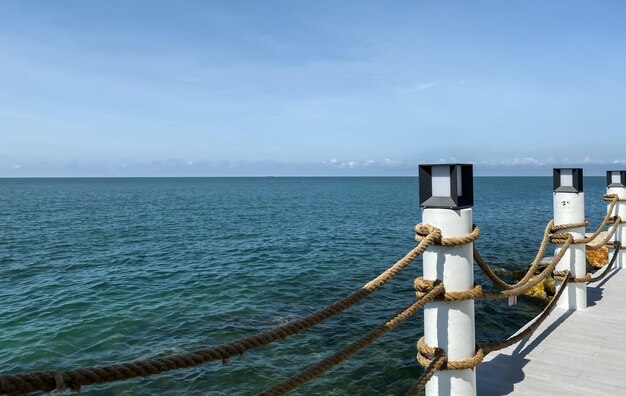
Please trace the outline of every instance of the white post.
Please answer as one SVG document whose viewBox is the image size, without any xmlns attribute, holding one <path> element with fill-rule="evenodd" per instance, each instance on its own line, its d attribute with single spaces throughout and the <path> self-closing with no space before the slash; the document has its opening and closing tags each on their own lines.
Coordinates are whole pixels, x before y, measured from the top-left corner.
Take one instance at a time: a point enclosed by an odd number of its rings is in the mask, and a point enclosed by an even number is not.
<svg viewBox="0 0 626 396">
<path fill-rule="evenodd" d="M 584 195 L 582 187 L 582 169 L 555 169 L 554 179 L 555 191 L 553 196 L 554 212 L 554 225 L 581 223 L 585 221 Z M 556 266 L 555 271 L 570 270 L 571 277 L 578 278 L 586 276 L 586 267 L 585 244 L 572 244 Z M 564 293 L 557 303 L 557 307 L 564 309 L 581 310 L 587 308 L 587 302 L 586 283 L 569 283 Z M 585 238 L 585 227 L 578 227 L 559 231 L 557 233 L 570 233 L 576 239 Z M 557 254 L 562 248 L 557 248 L 555 254 Z M 557 282 L 557 290 L 561 282 Z"/>
<path fill-rule="evenodd" d="M 622 175 L 626 171 L 607 171 L 607 194 L 616 194 L 621 199 L 626 199 L 626 187 L 623 182 Z M 626 246 L 626 224 L 623 223 L 618 225 L 615 233 L 611 238 L 611 242 L 621 241 L 622 246 Z M 622 222 L 626 222 L 626 202 L 617 202 L 612 212 L 612 216 L 621 216 Z M 626 265 L 626 250 L 621 250 L 618 254 L 615 266 L 617 268 L 624 268 Z M 615 249 L 611 248 L 609 250 L 609 260 L 614 253 Z"/>
<path fill-rule="evenodd" d="M 435 165 L 420 167 L 420 200 L 424 208 L 422 222 L 440 228 L 443 238 L 466 235 L 472 231 L 473 186 L 471 180 L 471 166 L 463 165 Z M 437 301 L 426 304 L 424 310 L 424 338 L 429 346 L 443 348 L 449 361 L 464 360 L 475 355 L 475 333 L 474 300 L 448 302 Z M 429 247 L 423 255 L 423 279 L 428 280 L 442 280 L 447 292 L 471 290 L 474 285 L 472 243 L 464 245 L 448 247 L 438 246 Z M 426 386 L 426 396 L 476 396 L 476 380 L 475 369 L 437 371 Z M 433 199 L 424 199 L 423 190 L 432 182 L 430 193 Z M 424 180 L 426 173 L 422 172 L 422 167 L 429 167 L 431 180 Z M 463 166 L 468 168 L 462 178 L 461 171 L 455 173 L 454 168 Z M 450 194 L 454 202 L 446 205 L 445 201 Z M 467 199 L 456 199 L 455 194 L 463 194 Z"/>
</svg>

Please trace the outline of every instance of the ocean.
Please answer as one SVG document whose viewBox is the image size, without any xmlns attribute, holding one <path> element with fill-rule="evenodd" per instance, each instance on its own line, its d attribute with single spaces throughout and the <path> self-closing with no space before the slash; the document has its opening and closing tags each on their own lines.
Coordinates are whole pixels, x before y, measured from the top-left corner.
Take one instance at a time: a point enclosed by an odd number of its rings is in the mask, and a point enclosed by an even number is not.
<svg viewBox="0 0 626 396">
<path fill-rule="evenodd" d="M 308 178 L 228 178 L 0 179 L 0 374 L 109 364 L 183 352 L 224 343 L 299 318 L 354 291 L 390 266 L 415 246 L 412 227 L 420 221 L 417 178 L 408 177 Z M 420 258 L 395 279 L 361 303 L 306 332 L 231 359 L 228 365 L 217 362 L 143 379 L 83 388 L 82 395 L 244 395 L 253 394 L 291 375 L 350 343 L 396 314 L 415 299 L 412 280 L 421 274 Z M 548 177 L 476 177 L 474 222 L 482 228 L 477 246 L 490 265 L 510 269 L 523 269 L 534 257 L 546 224 L 552 218 L 552 179 Z M 403 395 L 422 372 L 416 361 L 416 342 L 423 332 L 421 312 L 346 363 L 303 386 L 293 394 L 353 395 L 358 394 Z M 476 302 L 477 343 L 507 338 L 542 310 L 542 302 L 521 297 L 516 305 L 509 307 L 506 301 Z M 586 211 L 593 231 L 606 212 L 603 177 L 585 177 Z M 476 280 L 488 288 L 489 281 L 476 269 Z"/>
</svg>

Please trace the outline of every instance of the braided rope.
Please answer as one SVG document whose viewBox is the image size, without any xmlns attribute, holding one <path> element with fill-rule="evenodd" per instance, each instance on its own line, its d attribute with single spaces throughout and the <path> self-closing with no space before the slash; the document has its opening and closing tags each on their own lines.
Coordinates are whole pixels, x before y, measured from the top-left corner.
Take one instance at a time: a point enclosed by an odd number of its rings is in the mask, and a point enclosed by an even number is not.
<svg viewBox="0 0 626 396">
<path fill-rule="evenodd" d="M 569 281 L 569 277 L 566 277 L 560 287 L 557 293 L 541 314 L 522 331 L 515 335 L 503 341 L 477 346 L 475 355 L 467 359 L 456 361 L 446 361 L 445 352 L 439 348 L 430 346 L 426 343 L 424 337 L 420 338 L 417 344 L 418 353 L 417 358 L 419 364 L 426 368 L 424 374 L 420 377 L 418 381 L 409 391 L 408 395 L 417 395 L 425 388 L 426 384 L 432 377 L 436 371 L 443 370 L 470 369 L 475 367 L 482 362 L 487 354 L 507 347 L 515 344 L 534 333 L 541 324 L 549 315 L 562 295 Z"/>
<path fill-rule="evenodd" d="M 430 363 L 414 385 L 407 391 L 406 396 L 418 396 L 424 389 L 426 385 L 433 375 L 442 368 L 445 363 L 446 358 L 443 350 L 439 349 L 434 355 Z"/>
<path fill-rule="evenodd" d="M 545 228 L 543 237 L 536 255 L 528 270 L 521 280 L 514 284 L 509 284 L 497 276 L 493 271 L 486 263 L 479 253 L 475 244 L 473 250 L 473 255 L 474 259 L 480 268 L 489 278 L 495 285 L 503 289 L 513 289 L 524 284 L 533 276 L 537 269 L 541 265 L 541 261 L 545 253 L 550 237 L 550 231 L 553 225 L 553 220 L 550 220 Z"/>
<path fill-rule="evenodd" d="M 475 241 L 479 238 L 480 234 L 480 230 L 478 226 L 473 225 L 472 231 L 468 234 L 459 236 L 442 238 L 437 244 L 439 246 L 446 246 L 446 247 L 463 245 L 471 243 Z M 432 231 L 433 226 L 426 224 L 418 224 L 415 228 L 415 238 L 417 242 L 420 242 L 429 235 Z"/>
<path fill-rule="evenodd" d="M 260 394 L 265 395 L 282 395 L 309 381 L 342 362 L 369 345 L 375 340 L 401 323 L 428 302 L 434 300 L 439 296 L 444 295 L 444 299 L 456 300 L 472 298 L 480 295 L 481 290 L 479 286 L 471 290 L 467 291 L 445 293 L 443 286 L 440 282 L 432 282 L 428 292 L 418 295 L 419 301 L 408 308 L 389 322 L 371 332 L 367 335 L 344 349 L 324 359 L 317 364 L 274 386 Z M 480 235 L 480 228 L 474 225 L 472 230 L 469 234 L 458 236 L 442 238 L 440 230 L 428 224 L 418 224 L 415 228 L 415 238 L 420 244 L 431 235 L 439 236 L 432 244 L 447 247 L 463 245 L 474 242 Z"/>
<path fill-rule="evenodd" d="M 603 197 L 604 200 L 607 201 L 626 202 L 626 199 L 620 198 L 619 197 L 617 194 L 605 194 Z"/>
<path fill-rule="evenodd" d="M 553 274 L 553 278 L 557 281 L 562 281 L 568 278 L 570 284 L 571 283 L 585 283 L 589 282 L 592 278 L 592 274 L 588 273 L 584 276 L 583 277 L 575 278 L 570 277 L 570 273 L 567 269 L 563 271 L 554 271 Z"/>
<path fill-rule="evenodd" d="M 551 275 L 559 261 L 560 261 L 568 250 L 572 243 L 573 238 L 570 234 L 565 243 L 558 253 L 550 262 L 544 270 L 540 274 L 535 276 L 523 285 L 518 287 L 506 290 L 494 292 L 483 292 L 482 299 L 495 299 L 506 298 L 523 294 L 537 285 Z"/>
<path fill-rule="evenodd" d="M 606 200 L 610 198 L 611 202 L 607 210 L 607 212 L 603 220 L 596 230 L 589 236 L 577 239 L 574 240 L 573 244 L 586 244 L 595 240 L 613 217 L 612 214 L 616 204 L 619 200 L 617 195 L 614 194 L 609 196 L 605 194 L 604 199 Z M 553 226 L 551 231 L 554 232 L 572 228 L 585 227 L 590 223 L 586 220 L 584 222 L 578 223 L 562 224 Z M 564 243 L 567 233 L 554 233 L 550 241 L 554 244 L 560 244 Z"/>
<path fill-rule="evenodd" d="M 415 229 L 418 245 L 392 266 L 360 289 L 338 301 L 305 317 L 272 329 L 218 346 L 172 356 L 99 367 L 90 367 L 64 371 L 46 371 L 4 375 L 0 375 L 0 394 L 25 394 L 35 391 L 70 390 L 79 391 L 82 386 L 148 376 L 168 371 L 196 366 L 215 360 L 227 361 L 230 357 L 243 354 L 247 351 L 296 334 L 311 327 L 348 308 L 380 288 L 412 262 L 430 246 L 457 246 L 474 242 L 480 236 L 480 230 L 476 225 L 468 235 L 443 238 L 439 229 L 426 224 L 418 224 Z M 447 301 L 454 301 L 483 298 L 503 298 L 521 294 L 535 286 L 553 272 L 556 265 L 573 243 L 585 243 L 595 239 L 611 218 L 610 214 L 616 202 L 623 202 L 615 196 L 606 196 L 612 199 L 611 207 L 601 226 L 592 236 L 574 240 L 571 234 L 553 234 L 552 239 L 564 245 L 548 266 L 536 277 L 530 269 L 521 281 L 513 285 L 500 281 L 506 290 L 497 292 L 483 292 L 479 284 L 467 291 L 445 292 L 443 285 L 419 278 L 415 282 L 417 296 L 423 297 L 392 319 L 349 346 L 323 360 L 316 365 L 269 389 L 263 394 L 283 394 L 314 378 L 360 351 L 407 319 L 427 303 L 438 298 Z M 431 369 L 425 371 L 420 380 L 412 389 L 421 389 L 438 369 L 458 370 L 476 367 L 483 359 L 485 354 L 496 349 L 494 345 L 511 345 L 513 340 L 524 334 L 529 334 L 546 318 L 542 315 L 519 335 L 499 344 L 490 344 L 478 349 L 473 357 L 457 361 L 448 361 L 441 350 L 427 346 L 422 337 L 418 343 L 418 359 L 422 365 Z M 544 311 L 546 317 L 560 296 L 568 282 L 598 281 L 589 274 L 582 278 L 570 279 L 568 271 L 553 273 L 559 279 L 564 279 L 557 295 Z M 552 232 L 565 229 L 586 226 L 589 222 L 555 226 L 551 221 L 546 229 Z M 604 277 L 614 262 L 621 245 L 617 243 L 613 258 L 607 269 L 599 278 Z M 543 257 L 547 238 L 545 233 L 537 257 Z M 612 234 L 622 220 L 615 218 Z M 531 268 L 539 266 L 540 258 L 532 263 Z M 483 270 L 487 273 L 498 279 L 492 271 Z M 474 257 L 480 257 L 475 249 Z"/>
<path fill-rule="evenodd" d="M 378 327 L 347 347 L 325 358 L 316 364 L 281 382 L 259 394 L 265 396 L 283 395 L 297 388 L 303 384 L 319 376 L 325 372 L 348 359 L 358 352 L 370 345 L 376 340 L 402 323 L 417 312 L 427 303 L 433 300 L 439 295 L 444 293 L 443 285 L 438 285 L 422 298 L 411 305 L 386 323 Z"/>
<path fill-rule="evenodd" d="M 604 269 L 604 271 L 600 274 L 595 276 L 588 281 L 588 283 L 592 283 L 597 282 L 603 279 L 608 274 L 615 263 L 619 252 L 622 247 L 620 242 L 616 242 L 616 246 L 620 247 L 619 248 L 614 250 L 612 257 L 608 264 Z M 599 272 L 597 270 L 596 274 Z"/>
<path fill-rule="evenodd" d="M 622 246 L 621 244 L 614 242 L 610 242 L 605 245 L 612 249 L 621 250 L 626 250 L 626 246 Z M 618 245 L 619 244 L 619 248 L 617 247 Z"/>
<path fill-rule="evenodd" d="M 485 354 L 501 349 L 514 344 L 531 335 L 549 315 L 562 295 L 568 283 L 580 281 L 593 282 L 605 277 L 614 263 L 621 245 L 617 243 L 615 252 L 608 266 L 600 276 L 593 278 L 588 274 L 582 278 L 571 279 L 569 271 L 554 272 L 554 276 L 562 276 L 562 283 L 557 293 L 539 317 L 518 334 L 502 342 L 488 344 L 477 348 L 477 352 L 473 357 L 461 361 L 451 362 L 446 361 L 445 354 L 441 349 L 428 346 L 422 336 L 418 342 L 418 361 L 426 370 L 415 385 L 411 387 L 407 395 L 418 395 L 425 387 L 436 371 L 444 369 L 465 368 L 472 368 L 481 363 Z M 594 240 L 610 220 L 614 218 L 614 224 L 607 238 L 597 245 L 604 246 L 614 233 L 621 219 L 617 217 L 613 218 L 610 215 L 617 200 L 617 196 L 605 196 L 613 201 L 600 227 L 589 237 L 577 241 L 569 234 L 558 235 L 554 240 L 560 240 L 564 247 L 543 272 L 532 281 L 529 282 L 545 251 L 545 246 L 550 232 L 571 228 L 588 226 L 588 222 L 573 224 L 566 224 L 553 227 L 553 221 L 549 223 L 537 256 L 522 280 L 513 285 L 507 283 L 501 280 L 487 265 L 474 246 L 474 257 L 479 266 L 494 283 L 507 291 L 525 289 L 539 279 L 543 280 L 554 270 L 555 266 L 572 243 L 588 243 Z M 421 295 L 428 289 L 433 287 L 435 283 L 418 277 L 414 283 L 417 295 Z M 484 296 L 496 297 L 494 293 L 488 293 Z M 501 292 L 496 294 L 504 295 L 509 293 Z M 596 243 L 590 247 L 596 249 Z M 445 292 L 444 296 L 450 294 Z"/>
<path fill-rule="evenodd" d="M 525 293 L 543 281 L 551 275 L 559 262 L 568 250 L 572 243 L 573 237 L 568 234 L 568 238 L 563 246 L 558 253 L 541 273 L 529 279 L 526 283 L 506 290 L 496 291 L 483 291 L 480 285 L 475 285 L 472 289 L 464 291 L 446 292 L 441 299 L 447 301 L 458 301 L 474 299 L 499 299 L 508 298 L 514 296 L 518 296 Z M 432 287 L 436 286 L 437 281 L 427 280 L 419 277 L 414 280 L 414 287 L 418 297 L 431 290 Z"/>
<path fill-rule="evenodd" d="M 473 288 L 468 290 L 447 292 L 436 297 L 435 300 L 440 301 L 458 301 L 481 298 L 482 294 L 482 286 L 476 283 Z M 421 299 L 424 296 L 441 282 L 437 280 L 427 280 L 422 277 L 417 277 L 414 281 L 414 287 L 416 291 L 416 296 Z"/>
<path fill-rule="evenodd" d="M 600 241 L 595 243 L 596 244 L 587 243 L 586 248 L 593 250 L 599 249 L 607 245 L 607 244 L 611 238 L 612 238 L 616 231 L 618 227 L 622 222 L 621 217 L 617 216 L 616 216 L 611 219 L 614 219 L 613 224 L 611 228 L 607 234 L 607 236 Z"/>
<path fill-rule="evenodd" d="M 565 277 L 556 294 L 540 315 L 522 331 L 512 337 L 508 338 L 507 340 L 481 345 L 480 349 L 482 350 L 485 355 L 492 352 L 505 348 L 516 343 L 533 334 L 534 332 L 549 315 L 556 305 L 556 304 L 561 297 L 569 281 L 569 277 Z"/>
<path fill-rule="evenodd" d="M 466 359 L 453 361 L 447 360 L 445 362 L 441 368 L 441 370 L 456 370 L 471 369 L 480 364 L 483 360 L 485 355 L 481 349 L 477 347 L 475 355 Z M 418 355 L 417 356 L 418 363 L 423 367 L 428 367 L 432 362 L 435 355 L 439 350 L 439 348 L 427 345 L 423 336 L 417 342 Z"/>
<path fill-rule="evenodd" d="M 557 225 L 553 225 L 550 231 L 553 233 L 557 231 L 559 231 L 567 229 L 583 227 L 587 227 L 590 224 L 588 220 L 584 220 L 584 221 L 576 223 L 566 223 Z"/>
<path fill-rule="evenodd" d="M 82 368 L 64 371 L 43 371 L 0 375 L 0 394 L 20 395 L 38 391 L 47 392 L 68 389 L 79 391 L 83 386 L 131 379 L 137 377 L 144 377 L 178 369 L 193 367 L 213 361 L 220 360 L 225 363 L 232 356 L 241 356 L 247 351 L 299 333 L 343 311 L 373 293 L 393 278 L 425 251 L 428 247 L 441 241 L 441 231 L 434 227 L 425 224 L 420 230 L 427 230 L 428 234 L 420 239 L 420 243 L 401 259 L 377 277 L 353 293 L 307 316 L 278 327 L 221 345 L 213 347 L 167 357 L 149 359 L 106 366 Z"/>
</svg>

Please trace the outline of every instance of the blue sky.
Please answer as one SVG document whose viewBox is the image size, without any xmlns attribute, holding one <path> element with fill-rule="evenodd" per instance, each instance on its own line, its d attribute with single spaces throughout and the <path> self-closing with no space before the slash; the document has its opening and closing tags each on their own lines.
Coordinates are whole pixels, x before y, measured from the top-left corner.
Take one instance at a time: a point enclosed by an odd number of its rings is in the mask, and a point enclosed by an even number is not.
<svg viewBox="0 0 626 396">
<path fill-rule="evenodd" d="M 0 1 L 0 176 L 160 176 L 279 175 L 416 175 L 418 162 L 474 162 L 477 174 L 549 175 L 553 166 L 584 166 L 590 175 L 608 168 L 626 168 L 626 2 L 553 1 L 343 1 L 229 1 L 124 1 Z"/>
</svg>

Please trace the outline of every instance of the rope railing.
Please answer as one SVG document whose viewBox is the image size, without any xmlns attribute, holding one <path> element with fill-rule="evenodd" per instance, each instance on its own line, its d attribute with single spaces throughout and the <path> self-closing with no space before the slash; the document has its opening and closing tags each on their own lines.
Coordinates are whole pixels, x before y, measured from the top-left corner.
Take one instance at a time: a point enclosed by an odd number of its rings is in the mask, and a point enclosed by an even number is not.
<svg viewBox="0 0 626 396">
<path fill-rule="evenodd" d="M 305 317 L 263 332 L 214 347 L 171 356 L 137 361 L 107 366 L 91 367 L 62 371 L 44 371 L 14 374 L 0 375 L 0 394 L 20 395 L 38 391 L 50 392 L 68 389 L 78 392 L 83 386 L 131 379 L 138 377 L 144 377 L 179 369 L 193 367 L 220 359 L 223 363 L 233 356 L 241 356 L 248 351 L 297 334 L 345 310 L 376 291 L 402 271 L 430 246 L 441 241 L 441 231 L 432 226 L 421 225 L 420 230 L 428 234 L 420 240 L 418 245 L 388 269 L 356 291 L 342 299 Z M 472 235 L 445 241 L 447 242 L 466 243 L 478 237 Z"/>
<path fill-rule="evenodd" d="M 533 334 L 549 315 L 563 295 L 564 291 L 569 283 L 591 283 L 599 281 L 607 276 L 615 264 L 620 251 L 624 249 L 620 242 L 610 242 L 622 220 L 619 216 L 611 216 L 617 202 L 626 202 L 626 199 L 619 199 L 617 195 L 605 195 L 603 199 L 611 201 L 606 215 L 600 225 L 591 235 L 576 239 L 569 233 L 554 233 L 563 230 L 587 226 L 588 222 L 565 224 L 555 226 L 552 220 L 548 223 L 536 257 L 521 280 L 514 284 L 509 284 L 498 277 L 479 254 L 475 246 L 473 248 L 473 256 L 475 261 L 492 283 L 504 290 L 496 292 L 484 292 L 478 284 L 470 291 L 439 294 L 439 298 L 449 302 L 468 299 L 486 299 L 517 295 L 529 290 L 551 275 L 562 283 L 554 297 L 538 317 L 513 336 L 503 341 L 477 346 L 475 356 L 459 361 L 449 361 L 442 349 L 427 345 L 423 336 L 417 343 L 418 352 L 417 360 L 425 369 L 423 373 L 409 390 L 406 395 L 419 395 L 425 388 L 429 380 L 438 370 L 456 370 L 473 368 L 480 364 L 488 353 L 500 350 L 515 344 Z M 580 278 L 572 278 L 569 270 L 555 271 L 556 266 L 570 246 L 575 244 L 584 244 L 592 250 L 607 246 L 615 249 L 610 260 L 600 274 L 596 272 L 595 276 L 589 273 Z M 534 275 L 544 255 L 548 239 L 552 243 L 563 244 L 557 254 L 540 274 Z M 418 297 L 430 291 L 435 284 L 420 277 L 415 280 L 416 293 Z M 605 227 L 612 222 L 612 226 L 606 236 L 594 243 Z"/>
<path fill-rule="evenodd" d="M 431 301 L 458 301 L 488 299 L 502 299 L 522 295 L 551 276 L 562 282 L 555 296 L 538 317 L 513 336 L 503 341 L 477 346 L 475 355 L 463 360 L 449 361 L 443 349 L 427 345 L 423 336 L 418 342 L 417 360 L 425 369 L 423 373 L 409 390 L 407 395 L 418 395 L 438 370 L 459 370 L 473 368 L 482 362 L 486 354 L 508 347 L 531 335 L 547 317 L 556 305 L 569 283 L 584 282 L 588 283 L 600 281 L 609 273 L 615 264 L 618 254 L 623 248 L 620 242 L 610 242 L 622 220 L 612 214 L 617 202 L 626 202 L 615 195 L 605 195 L 604 199 L 611 201 L 607 214 L 596 231 L 587 237 L 577 239 L 570 233 L 556 233 L 564 230 L 586 226 L 589 222 L 555 225 L 553 219 L 547 224 L 535 258 L 524 275 L 518 282 L 510 284 L 498 277 L 481 256 L 474 245 L 473 252 L 474 260 L 492 283 L 502 290 L 485 291 L 479 283 L 469 290 L 457 291 L 446 291 L 443 282 L 417 277 L 414 282 L 417 300 L 385 323 L 375 328 L 354 342 L 305 369 L 265 390 L 261 395 L 282 395 L 319 376 L 348 359 L 400 325 Z M 474 225 L 469 234 L 444 238 L 440 229 L 428 224 L 418 224 L 415 228 L 415 238 L 418 244 L 392 266 L 351 294 L 304 317 L 274 328 L 217 346 L 179 354 L 112 365 L 81 368 L 63 371 L 42 371 L 0 375 L 0 394 L 21 395 L 39 391 L 47 392 L 67 390 L 78 391 L 85 386 L 150 376 L 174 370 L 193 367 L 217 360 L 224 362 L 234 356 L 242 356 L 245 352 L 300 333 L 342 312 L 378 290 L 401 272 L 432 246 L 450 247 L 470 244 L 480 237 L 480 228 Z M 554 271 L 572 245 L 586 243 L 591 250 L 605 246 L 612 246 L 615 250 L 610 261 L 601 273 L 594 276 L 588 274 L 580 278 L 572 278 L 570 271 Z M 545 267 L 537 274 L 549 242 L 561 244 L 561 248 Z M 595 241 L 603 230 L 611 221 L 612 226 L 608 234 L 599 241 Z"/>
</svg>

